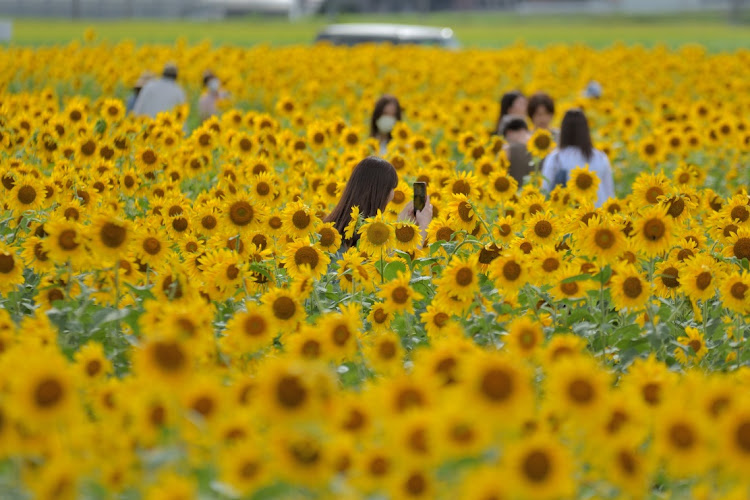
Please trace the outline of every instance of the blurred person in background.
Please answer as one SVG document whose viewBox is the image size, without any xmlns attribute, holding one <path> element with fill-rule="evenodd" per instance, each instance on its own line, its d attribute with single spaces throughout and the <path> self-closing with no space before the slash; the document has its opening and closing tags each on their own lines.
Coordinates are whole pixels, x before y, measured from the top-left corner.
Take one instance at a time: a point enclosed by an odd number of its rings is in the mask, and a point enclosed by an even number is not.
<svg viewBox="0 0 750 500">
<path fill-rule="evenodd" d="M 528 115 L 532 122 L 535 129 L 541 129 L 548 130 L 552 135 L 556 143 L 559 139 L 559 130 L 551 128 L 555 110 L 554 100 L 548 94 L 541 92 L 537 92 L 530 97 L 528 101 L 527 110 Z"/>
<path fill-rule="evenodd" d="M 133 112 L 136 115 L 147 116 L 154 118 L 159 112 L 169 111 L 186 102 L 185 92 L 176 81 L 178 73 L 177 66 L 173 63 L 168 63 L 164 66 L 161 78 L 153 78 L 145 84 L 135 101 Z"/>
<path fill-rule="evenodd" d="M 216 75 L 210 70 L 206 70 L 203 75 L 203 85 L 204 91 L 198 102 L 198 113 L 201 122 L 219 113 L 219 101 L 228 98 L 228 93 L 222 90 L 220 81 Z"/>
<path fill-rule="evenodd" d="M 500 103 L 500 110 L 495 129 L 493 133 L 498 134 L 502 134 L 501 123 L 506 116 L 511 115 L 525 116 L 527 109 L 527 98 L 519 91 L 515 90 L 504 94 L 501 98 Z"/>
<path fill-rule="evenodd" d="M 588 166 L 589 171 L 594 172 L 599 180 L 597 191 L 596 207 L 600 207 L 610 198 L 615 196 L 613 176 L 612 169 L 608 158 L 603 152 L 594 148 L 592 142 L 588 122 L 582 110 L 578 109 L 573 109 L 566 112 L 562 122 L 559 145 L 557 149 L 551 152 L 542 165 L 543 185 L 543 190 L 549 192 L 558 184 L 566 185 L 573 169 Z"/>
<path fill-rule="evenodd" d="M 128 97 L 126 103 L 126 112 L 130 114 L 133 110 L 136 100 L 140 93 L 142 89 L 146 84 L 149 81 L 154 77 L 153 73 L 149 71 L 145 71 L 141 73 L 141 74 L 132 89 L 131 93 Z"/>
<path fill-rule="evenodd" d="M 527 143 L 531 135 L 529 131 L 526 120 L 523 116 L 507 115 L 501 120 L 500 131 L 506 141 L 504 148 L 505 153 L 509 161 L 508 174 L 516 180 L 520 188 L 523 185 L 525 177 L 533 171 L 532 157 L 527 148 Z"/>
<path fill-rule="evenodd" d="M 378 211 L 384 212 L 388 204 L 394 198 L 394 191 L 398 184 L 398 174 L 391 163 L 379 157 L 371 156 L 362 160 L 355 166 L 338 203 L 331 213 L 325 218 L 324 222 L 333 222 L 335 227 L 342 237 L 342 245 L 341 250 L 345 251 L 349 248 L 357 245 L 359 235 L 355 232 L 351 238 L 346 237 L 345 231 L 351 220 L 351 213 L 354 206 L 358 206 L 361 220 L 377 215 Z M 406 204 L 399 215 L 397 220 L 414 222 L 419 226 L 423 242 L 426 238 L 427 228 L 432 219 L 433 206 L 427 196 L 424 209 L 420 211 L 415 211 L 412 200 Z"/>
<path fill-rule="evenodd" d="M 391 132 L 395 126 L 402 118 L 402 109 L 398 100 L 395 96 L 388 94 L 384 94 L 376 103 L 371 117 L 370 128 L 370 136 L 378 140 L 380 145 L 380 156 L 386 153 L 388 144 L 392 138 Z"/>
</svg>

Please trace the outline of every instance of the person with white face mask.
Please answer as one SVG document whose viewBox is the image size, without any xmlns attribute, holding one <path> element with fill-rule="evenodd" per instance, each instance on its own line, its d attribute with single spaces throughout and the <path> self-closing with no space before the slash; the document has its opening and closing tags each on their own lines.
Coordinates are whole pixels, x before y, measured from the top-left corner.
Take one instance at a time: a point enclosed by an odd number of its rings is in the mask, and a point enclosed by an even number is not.
<svg viewBox="0 0 750 500">
<path fill-rule="evenodd" d="M 392 138 L 391 133 L 397 122 L 401 120 L 402 110 L 398 100 L 394 95 L 385 94 L 376 102 L 371 121 L 371 136 L 379 141 L 380 147 L 380 155 L 383 156 L 387 151 L 388 144 Z"/>
<path fill-rule="evenodd" d="M 199 99 L 198 105 L 199 117 L 202 122 L 210 117 L 218 114 L 218 102 L 228 97 L 227 93 L 221 90 L 221 84 L 219 79 L 210 71 L 205 71 L 203 77 L 203 85 L 205 90 Z"/>
</svg>

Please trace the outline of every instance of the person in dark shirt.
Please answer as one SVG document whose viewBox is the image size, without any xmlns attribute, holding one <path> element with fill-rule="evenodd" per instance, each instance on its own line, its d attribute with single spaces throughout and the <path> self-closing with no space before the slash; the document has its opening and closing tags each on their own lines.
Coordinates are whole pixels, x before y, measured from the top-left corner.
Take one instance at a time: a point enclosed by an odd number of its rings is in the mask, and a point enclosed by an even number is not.
<svg viewBox="0 0 750 500">
<path fill-rule="evenodd" d="M 533 170 L 533 165 L 531 156 L 527 148 L 527 143 L 530 137 L 528 125 L 524 117 L 515 115 L 508 115 L 501 120 L 500 130 L 506 141 L 504 148 L 507 157 L 509 161 L 508 174 L 517 181 L 519 188 L 523 185 L 524 177 L 530 174 Z"/>
</svg>

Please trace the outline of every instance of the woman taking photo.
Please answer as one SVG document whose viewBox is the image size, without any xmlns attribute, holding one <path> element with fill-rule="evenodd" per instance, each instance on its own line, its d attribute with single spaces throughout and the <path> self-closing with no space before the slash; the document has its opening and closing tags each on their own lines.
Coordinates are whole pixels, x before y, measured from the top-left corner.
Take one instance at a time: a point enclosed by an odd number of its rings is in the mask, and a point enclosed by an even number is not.
<svg viewBox="0 0 750 500">
<path fill-rule="evenodd" d="M 589 170 L 595 173 L 600 181 L 598 185 L 596 207 L 602 206 L 607 200 L 615 195 L 612 171 L 610 163 L 606 155 L 602 152 L 593 148 L 588 123 L 583 111 L 579 109 L 568 110 L 563 119 L 560 134 L 559 148 L 550 153 L 545 160 L 542 168 L 543 182 L 543 190 L 549 192 L 558 184 L 565 185 L 570 177 L 571 170 L 588 165 Z"/>
<path fill-rule="evenodd" d="M 381 97 L 376 103 L 372 114 L 370 126 L 370 133 L 371 137 L 377 139 L 380 145 L 380 154 L 384 155 L 387 149 L 387 145 L 391 141 L 392 137 L 391 133 L 397 122 L 401 121 L 402 117 L 402 109 L 398 100 L 395 96 L 387 94 Z"/>
<path fill-rule="evenodd" d="M 394 195 L 394 190 L 398 184 L 398 176 L 394 167 L 387 161 L 381 158 L 369 156 L 356 165 L 339 201 L 331 213 L 326 217 L 325 222 L 333 222 L 337 230 L 342 236 L 342 249 L 345 250 L 357 244 L 360 235 L 355 233 L 351 239 L 347 239 L 344 232 L 351 219 L 351 211 L 354 206 L 358 206 L 362 220 L 377 215 L 378 210 L 384 211 Z M 428 197 L 423 210 L 415 212 L 412 201 L 408 202 L 397 218 L 404 221 L 416 222 L 420 228 L 423 242 L 426 237 L 427 227 L 432 219 L 432 206 Z"/>
</svg>

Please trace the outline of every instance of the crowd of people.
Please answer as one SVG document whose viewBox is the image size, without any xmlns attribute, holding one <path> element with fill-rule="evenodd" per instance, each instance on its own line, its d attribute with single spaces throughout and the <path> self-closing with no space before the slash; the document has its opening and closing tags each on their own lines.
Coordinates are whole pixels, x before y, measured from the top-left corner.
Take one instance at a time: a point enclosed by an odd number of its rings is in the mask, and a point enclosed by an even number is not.
<svg viewBox="0 0 750 500">
<path fill-rule="evenodd" d="M 548 131 L 558 146 L 541 162 L 542 190 L 548 193 L 557 186 L 566 184 L 573 169 L 586 166 L 600 179 L 595 205 L 599 207 L 615 195 L 612 169 L 606 154 L 594 148 L 587 119 L 582 109 L 567 110 L 558 129 L 553 127 L 555 108 L 554 98 L 540 91 L 527 98 L 520 90 L 504 93 L 500 100 L 500 111 L 493 134 L 501 135 L 505 141 L 504 149 L 508 162 L 508 173 L 517 181 L 519 188 L 535 168 L 527 145 L 532 133 L 529 126 Z M 346 238 L 345 229 L 349 224 L 352 208 L 357 205 L 363 218 L 371 217 L 384 210 L 393 197 L 398 181 L 396 170 L 389 162 L 379 157 L 372 156 L 364 159 L 355 167 L 338 203 L 326 220 L 333 223 L 342 236 L 344 249 L 356 245 L 357 235 Z M 137 81 L 127 102 L 127 110 L 137 116 L 155 117 L 158 113 L 171 110 L 186 102 L 186 94 L 177 81 L 178 70 L 175 64 L 167 62 L 159 78 L 148 72 L 143 73 Z M 402 106 L 395 96 L 387 94 L 379 98 L 375 104 L 370 121 L 370 136 L 379 142 L 379 156 L 385 156 L 395 126 L 402 118 Z M 230 97 L 221 88 L 220 79 L 208 69 L 203 75 L 203 92 L 198 101 L 198 114 L 201 122 L 219 113 L 218 101 Z M 411 202 L 400 212 L 399 219 L 417 223 L 425 240 L 433 209 L 428 197 L 424 208 L 416 212 Z M 584 92 L 587 97 L 598 98 L 601 94 L 601 85 L 591 81 Z"/>
</svg>

